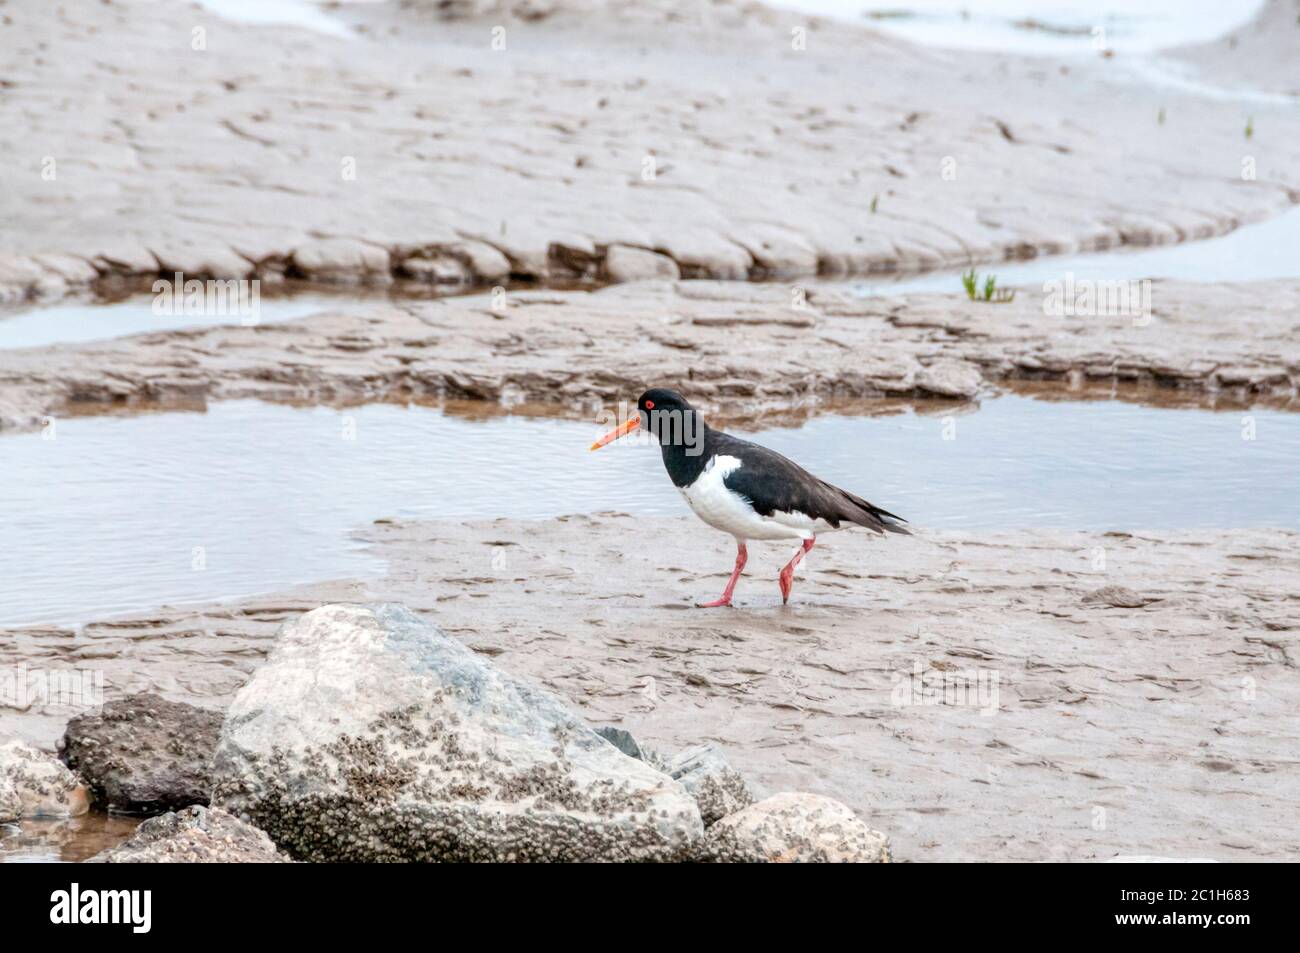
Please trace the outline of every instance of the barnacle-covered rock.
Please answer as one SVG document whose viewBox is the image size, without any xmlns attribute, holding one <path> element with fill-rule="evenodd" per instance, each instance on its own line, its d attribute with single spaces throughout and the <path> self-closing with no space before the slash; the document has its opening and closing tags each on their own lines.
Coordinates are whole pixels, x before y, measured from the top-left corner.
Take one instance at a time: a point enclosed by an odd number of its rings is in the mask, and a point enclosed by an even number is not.
<svg viewBox="0 0 1300 953">
<path fill-rule="evenodd" d="M 625 754 L 655 767 L 681 783 L 696 801 L 706 827 L 727 815 L 737 812 L 754 803 L 755 799 L 744 780 L 728 763 L 720 747 L 710 742 L 689 747 L 669 759 L 642 744 L 627 730 L 612 726 L 596 728 L 598 734 Z"/>
<path fill-rule="evenodd" d="M 602 726 L 595 729 L 599 735 L 627 756 L 649 763 L 653 763 L 650 753 L 645 749 L 641 745 L 629 731 L 613 726 Z"/>
<path fill-rule="evenodd" d="M 795 863 L 812 862 L 863 863 L 889 862 L 888 837 L 867 827 L 847 806 L 830 798 L 806 793 L 781 793 L 726 817 L 711 826 L 697 856 L 702 861 Z"/>
<path fill-rule="evenodd" d="M 211 782 L 208 771 L 222 721 L 222 713 L 164 699 L 156 694 L 141 693 L 108 702 L 99 713 L 80 715 L 69 722 L 61 743 L 63 760 L 86 779 L 100 806 L 119 812 L 151 814 L 209 802 Z"/>
<path fill-rule="evenodd" d="M 0 775 L 0 824 L 11 822 L 20 819 L 22 812 L 22 801 L 12 780 L 5 776 Z"/>
<path fill-rule="evenodd" d="M 76 776 L 54 757 L 15 739 L 0 746 L 0 821 L 11 821 L 23 817 L 74 817 L 87 813 L 90 801 L 88 791 Z"/>
<path fill-rule="evenodd" d="M 273 863 L 288 862 L 289 858 L 280 852 L 265 833 L 222 810 L 197 805 L 145 820 L 128 840 L 88 859 L 89 863 Z"/>
<path fill-rule="evenodd" d="M 667 769 L 671 777 L 681 782 L 697 802 L 706 827 L 753 804 L 755 800 L 744 780 L 728 763 L 721 749 L 713 743 L 706 743 L 683 750 L 668 762 Z"/>
<path fill-rule="evenodd" d="M 309 860 L 536 861 L 634 861 L 678 859 L 689 854 L 704 831 L 695 801 L 679 783 L 649 765 L 620 753 L 555 696 L 503 672 L 401 605 L 326 605 L 284 625 L 273 653 L 238 694 L 227 715 L 214 760 L 214 803 L 252 822 L 296 858 Z"/>
</svg>

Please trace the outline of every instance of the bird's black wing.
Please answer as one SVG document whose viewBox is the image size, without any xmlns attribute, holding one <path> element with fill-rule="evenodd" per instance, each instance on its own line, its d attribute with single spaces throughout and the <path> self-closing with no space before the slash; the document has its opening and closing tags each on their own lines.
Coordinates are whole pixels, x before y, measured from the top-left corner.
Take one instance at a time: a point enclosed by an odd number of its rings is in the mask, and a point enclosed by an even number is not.
<svg viewBox="0 0 1300 953">
<path fill-rule="evenodd" d="M 909 530 L 899 524 L 905 520 L 815 476 L 781 454 L 737 437 L 714 431 L 713 452 L 737 457 L 743 465 L 725 476 L 723 483 L 727 488 L 747 498 L 756 512 L 765 517 L 775 512 L 799 512 L 815 519 L 821 518 L 837 529 L 841 522 L 847 521 L 881 533 L 888 532 L 909 534 Z"/>
</svg>

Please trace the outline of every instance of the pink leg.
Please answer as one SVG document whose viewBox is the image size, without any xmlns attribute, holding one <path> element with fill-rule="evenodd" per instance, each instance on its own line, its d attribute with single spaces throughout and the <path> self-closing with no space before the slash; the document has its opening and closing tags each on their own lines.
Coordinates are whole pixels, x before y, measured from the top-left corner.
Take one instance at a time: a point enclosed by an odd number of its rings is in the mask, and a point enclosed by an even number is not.
<svg viewBox="0 0 1300 953">
<path fill-rule="evenodd" d="M 744 542 L 738 541 L 738 551 L 734 569 L 728 581 L 723 594 L 719 599 L 706 603 L 697 603 L 697 606 L 705 608 L 726 606 L 730 604 L 736 583 L 747 562 L 747 550 Z"/>
<path fill-rule="evenodd" d="M 815 543 L 815 538 L 804 541 L 800 550 L 796 552 L 791 560 L 781 571 L 779 575 L 779 582 L 783 597 L 783 604 L 787 603 L 792 589 L 794 571 L 804 557 L 813 547 Z"/>
</svg>

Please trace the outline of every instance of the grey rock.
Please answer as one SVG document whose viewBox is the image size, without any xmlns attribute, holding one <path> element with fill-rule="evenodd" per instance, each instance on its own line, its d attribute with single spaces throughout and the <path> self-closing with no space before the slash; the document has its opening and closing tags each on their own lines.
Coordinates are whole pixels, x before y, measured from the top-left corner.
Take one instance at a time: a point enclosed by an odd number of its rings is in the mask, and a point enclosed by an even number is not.
<svg viewBox="0 0 1300 953">
<path fill-rule="evenodd" d="M 888 840 L 884 834 L 870 829 L 846 806 L 832 799 L 807 793 L 781 793 L 721 819 L 710 828 L 697 856 L 699 860 L 713 862 L 751 862 L 796 863 L 812 862 L 867 863 L 890 862 Z"/>
<path fill-rule="evenodd" d="M 157 813 L 210 802 L 210 761 L 220 732 L 221 713 L 167 700 L 155 694 L 137 694 L 105 704 L 99 714 L 78 716 L 69 722 L 61 743 L 63 761 L 86 779 L 98 803 L 108 809 L 129 813 Z"/>
<path fill-rule="evenodd" d="M 279 851 L 265 833 L 220 809 L 192 805 L 178 812 L 165 814 L 143 821 L 131 838 L 88 859 L 86 863 L 283 863 L 291 860 Z"/>
<path fill-rule="evenodd" d="M 729 764 L 720 748 L 711 742 L 683 750 L 668 762 L 667 769 L 671 777 L 679 781 L 695 799 L 706 827 L 753 804 L 755 799 L 743 779 Z"/>
<path fill-rule="evenodd" d="M 672 860 L 688 855 L 704 831 L 697 806 L 683 787 L 663 773 L 618 751 L 554 696 L 503 672 L 401 605 L 336 605 L 320 607 L 285 625 L 269 658 L 238 693 L 227 715 L 214 762 L 214 804 L 252 821 L 295 858 L 311 860 L 469 860 L 502 861 Z"/>
<path fill-rule="evenodd" d="M 75 817 L 87 813 L 90 802 L 89 792 L 79 779 L 54 757 L 17 740 L 12 740 L 0 746 L 0 822 L 13 821 L 22 817 L 45 818 Z"/>
</svg>

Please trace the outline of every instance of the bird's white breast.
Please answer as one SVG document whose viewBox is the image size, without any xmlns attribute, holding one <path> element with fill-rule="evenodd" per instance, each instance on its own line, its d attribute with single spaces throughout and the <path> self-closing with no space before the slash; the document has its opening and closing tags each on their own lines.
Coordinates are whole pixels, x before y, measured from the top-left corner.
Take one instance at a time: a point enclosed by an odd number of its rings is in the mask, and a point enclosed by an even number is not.
<svg viewBox="0 0 1300 953">
<path fill-rule="evenodd" d="M 707 524 L 741 539 L 786 539 L 811 537 L 818 521 L 812 520 L 803 514 L 774 513 L 772 517 L 764 517 L 756 512 L 745 497 L 728 488 L 724 482 L 725 477 L 743 466 L 741 459 L 728 455 L 717 455 L 711 459 L 699 477 L 691 484 L 679 489 L 694 513 Z"/>
</svg>

